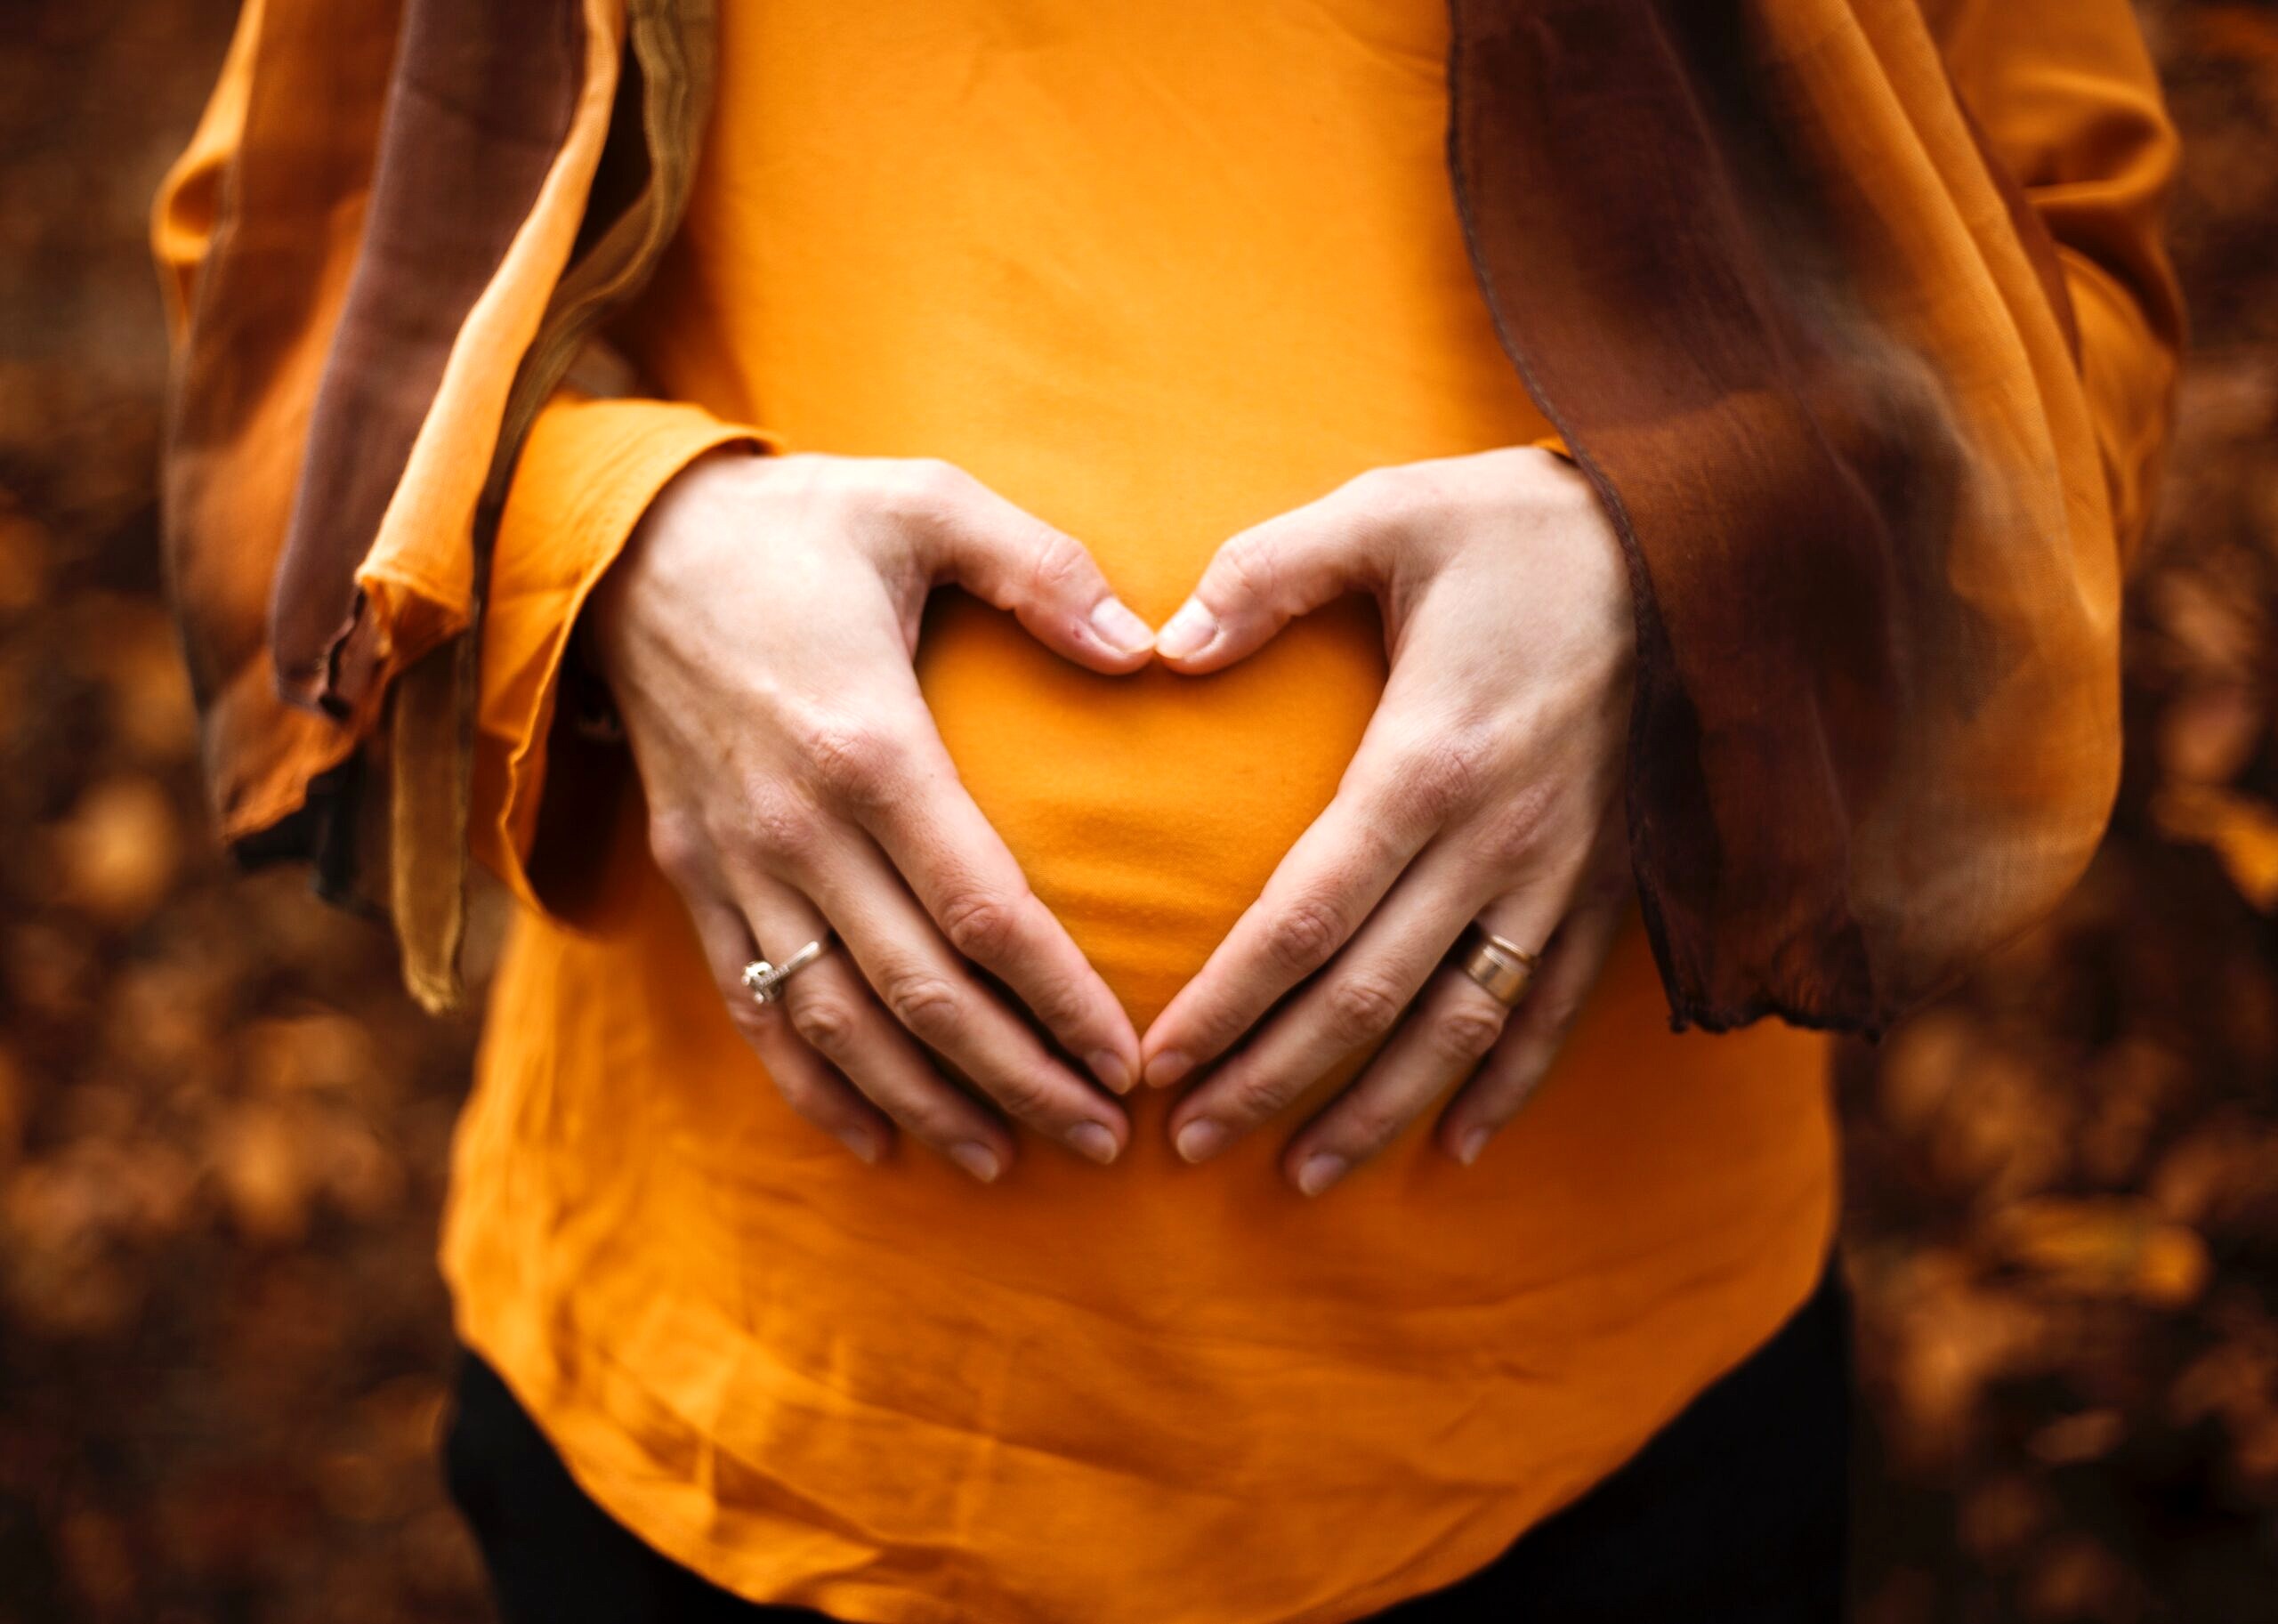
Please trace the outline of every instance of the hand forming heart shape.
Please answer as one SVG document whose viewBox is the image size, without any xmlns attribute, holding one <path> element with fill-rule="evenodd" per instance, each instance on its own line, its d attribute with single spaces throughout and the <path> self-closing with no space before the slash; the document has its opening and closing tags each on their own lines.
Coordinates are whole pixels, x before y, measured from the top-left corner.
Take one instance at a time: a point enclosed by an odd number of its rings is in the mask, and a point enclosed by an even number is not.
<svg viewBox="0 0 2278 1624">
<path fill-rule="evenodd" d="M 726 1007 L 791 1107 L 871 1161 L 884 1155 L 897 1124 L 987 1183 L 1002 1174 L 1015 1149 L 1006 1122 L 936 1068 L 937 1054 L 1003 1111 L 1096 1161 L 1112 1161 L 1127 1141 L 1128 1119 L 1114 1100 L 1066 1066 L 974 966 L 997 977 L 1057 1041 L 1117 1094 L 1137 1080 L 1138 1043 L 1127 1014 L 1062 927 L 1029 888 L 1014 857 L 958 780 L 910 664 L 927 595 L 949 582 L 1014 613 L 1043 645 L 1106 675 L 1135 671 L 1151 658 L 1151 630 L 1117 599 L 1085 548 L 944 463 L 875 458 L 714 452 L 668 483 L 594 595 L 589 625 L 646 793 L 654 859 L 686 903 Z M 747 965 L 785 959 L 755 978 L 756 998 L 742 983 Z M 802 947 L 834 938 L 840 944 L 794 966 Z"/>
<path fill-rule="evenodd" d="M 1130 1126 L 1118 1104 L 1067 1067 L 974 966 L 992 975 L 1110 1090 L 1199 1078 L 1169 1117 L 1179 1153 L 1201 1161 L 1285 1105 L 1345 1055 L 1392 1034 L 1366 1071 L 1294 1138 L 1285 1163 L 1298 1189 L 1315 1194 L 1380 1149 L 1443 1091 L 1479 1070 L 1442 1119 L 1442 1144 L 1466 1163 L 1531 1091 L 1603 961 L 1626 899 L 1616 786 L 1633 651 L 1628 587 L 1612 529 L 1580 474 L 1551 451 L 1522 448 L 1378 470 L 1227 541 L 1159 638 L 1117 598 L 1082 545 L 940 462 L 709 454 L 666 486 L 594 595 L 588 624 L 644 784 L 655 860 L 686 903 L 728 1008 L 790 1105 L 875 1161 L 899 1125 L 989 1183 L 1014 1153 L 1006 1123 L 938 1071 L 937 1054 L 1007 1113 L 1101 1162 L 1120 1154 Z M 1043 645 L 1096 673 L 1127 675 L 1157 654 L 1176 671 L 1205 675 L 1250 655 L 1291 618 L 1353 589 L 1378 597 L 1393 658 L 1384 697 L 1334 801 L 1286 856 L 1261 896 L 1140 1041 L 1112 993 L 1022 878 L 1017 862 L 959 783 L 910 667 L 925 597 L 952 581 L 1014 615 Z M 1430 975 L 1473 922 L 1516 943 L 1548 945 L 1517 1012 L 1465 974 Z M 763 941 L 790 962 L 763 975 L 764 999 L 741 984 Z"/>
<path fill-rule="evenodd" d="M 1393 666 L 1384 697 L 1336 796 L 1202 969 L 1154 1022 L 1143 1041 L 1147 1080 L 1166 1087 L 1220 1062 L 1175 1108 L 1168 1125 L 1181 1155 L 1199 1162 L 1285 1106 L 1344 1057 L 1391 1035 L 1364 1071 L 1293 1138 L 1283 1165 L 1300 1191 L 1318 1194 L 1383 1146 L 1449 1088 L 1470 1079 L 1440 1119 L 1442 1145 L 1467 1165 L 1531 1094 L 1597 978 L 1630 896 L 1618 789 L 1636 642 L 1629 584 L 1615 533 L 1582 473 L 1553 450 L 1522 447 L 1379 470 L 1228 540 L 1156 641 L 1159 656 L 1181 672 L 1213 672 L 1253 652 L 1289 620 L 1349 590 L 1372 592 L 1382 608 Z M 1473 924 L 1542 956 L 1515 1009 L 1442 960 Z"/>
</svg>

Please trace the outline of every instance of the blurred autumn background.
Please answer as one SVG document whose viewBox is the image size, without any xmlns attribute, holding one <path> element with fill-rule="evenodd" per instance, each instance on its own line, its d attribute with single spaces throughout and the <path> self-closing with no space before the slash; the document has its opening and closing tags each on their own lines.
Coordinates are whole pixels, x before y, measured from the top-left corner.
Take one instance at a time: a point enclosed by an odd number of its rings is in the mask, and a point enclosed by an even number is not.
<svg viewBox="0 0 2278 1624">
<path fill-rule="evenodd" d="M 385 940 L 311 901 L 295 875 L 235 875 L 212 852 L 195 773 L 193 723 L 158 586 L 152 482 L 164 340 L 142 239 L 147 202 L 218 68 L 230 0 L 12 0 L 0 50 L 0 1623 L 473 1620 L 489 1616 L 472 1551 L 442 1503 L 431 1453 L 449 1353 L 447 1307 L 431 1258 L 444 1155 L 474 1030 L 421 1018 L 398 990 Z M 2270 1621 L 2278 1611 L 2278 8 L 2153 0 L 2143 7 L 2190 147 L 2174 234 L 2198 329 L 2164 513 L 2130 620 L 2130 768 L 2113 836 L 2064 913 L 1966 990 L 1843 1068 L 1850 1181 L 1848 1240 L 1871 1420 L 1862 1452 L 1857 1591 L 1862 1624 L 1951 1620 Z"/>
</svg>

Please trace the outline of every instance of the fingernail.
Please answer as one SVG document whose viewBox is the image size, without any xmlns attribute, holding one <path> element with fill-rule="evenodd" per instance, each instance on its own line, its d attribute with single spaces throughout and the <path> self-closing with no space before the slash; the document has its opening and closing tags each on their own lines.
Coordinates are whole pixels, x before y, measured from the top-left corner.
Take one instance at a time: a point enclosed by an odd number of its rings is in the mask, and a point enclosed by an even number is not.
<svg viewBox="0 0 2278 1624">
<path fill-rule="evenodd" d="M 1183 1052 L 1173 1049 L 1160 1052 L 1146 1062 L 1145 1079 L 1151 1087 L 1159 1088 L 1170 1087 L 1187 1075 L 1192 1070 L 1192 1062 Z"/>
<path fill-rule="evenodd" d="M 1457 1158 L 1463 1166 L 1469 1167 L 1476 1160 L 1490 1136 L 1490 1129 L 1484 1127 L 1476 1127 L 1468 1130 L 1461 1136 L 1456 1151 Z"/>
<path fill-rule="evenodd" d="M 1154 639 L 1155 650 L 1162 656 L 1173 659 L 1192 657 L 1216 637 L 1220 626 L 1215 615 L 1198 600 L 1191 598 L 1178 610 Z"/>
<path fill-rule="evenodd" d="M 868 1165 L 876 1165 L 879 1158 L 879 1149 L 873 1136 L 860 1130 L 849 1128 L 836 1133 L 836 1137 L 860 1159 Z"/>
<path fill-rule="evenodd" d="M 1102 640 L 1119 654 L 1130 655 L 1146 650 L 1154 643 L 1154 630 L 1119 599 L 1111 595 L 1095 605 L 1090 615 L 1090 623 Z"/>
<path fill-rule="evenodd" d="M 985 1145 L 978 1142 L 967 1141 L 953 1145 L 949 1151 L 950 1158 L 965 1170 L 983 1184 L 993 1184 L 999 1175 L 999 1164 L 996 1154 Z"/>
<path fill-rule="evenodd" d="M 1097 1079 L 1111 1092 L 1119 1095 L 1127 1093 L 1133 1085 L 1133 1076 L 1129 1066 L 1119 1053 L 1111 1049 L 1102 1049 L 1090 1055 L 1087 1064 Z"/>
<path fill-rule="evenodd" d="M 1329 1152 L 1320 1152 L 1310 1157 L 1301 1165 L 1297 1180 L 1299 1190 L 1307 1196 L 1318 1195 L 1343 1176 L 1350 1166 L 1345 1157 Z"/>
<path fill-rule="evenodd" d="M 1113 1162 L 1119 1153 L 1119 1147 L 1114 1135 L 1109 1128 L 1096 1122 L 1085 1122 L 1072 1128 L 1067 1135 L 1069 1144 L 1085 1157 L 1103 1166 Z"/>
<path fill-rule="evenodd" d="M 1226 1136 L 1224 1127 L 1213 1119 L 1202 1118 L 1190 1122 L 1176 1134 L 1175 1143 L 1178 1154 L 1189 1163 L 1197 1163 L 1215 1153 L 1224 1143 Z"/>
</svg>

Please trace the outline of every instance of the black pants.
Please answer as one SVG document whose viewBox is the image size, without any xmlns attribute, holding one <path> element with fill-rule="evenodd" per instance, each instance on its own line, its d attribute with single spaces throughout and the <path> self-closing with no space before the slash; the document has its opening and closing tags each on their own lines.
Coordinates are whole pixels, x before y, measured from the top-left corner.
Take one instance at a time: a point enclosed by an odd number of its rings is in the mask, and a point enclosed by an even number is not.
<svg viewBox="0 0 2278 1624">
<path fill-rule="evenodd" d="M 1813 1298 L 1767 1345 L 1702 1394 L 1627 1465 L 1576 1503 L 1525 1533 L 1490 1564 L 1449 1588 L 1402 1604 L 1377 1617 L 1393 1624 L 1834 1624 L 1841 1619 L 1850 1402 L 1849 1305 L 1832 1270 Z M 505 1624 L 736 1624 L 819 1620 L 812 1612 L 749 1604 L 666 1560 L 614 1522 L 577 1487 L 536 1426 L 487 1364 L 465 1355 L 444 1450 L 448 1489 L 478 1539 Z"/>
</svg>

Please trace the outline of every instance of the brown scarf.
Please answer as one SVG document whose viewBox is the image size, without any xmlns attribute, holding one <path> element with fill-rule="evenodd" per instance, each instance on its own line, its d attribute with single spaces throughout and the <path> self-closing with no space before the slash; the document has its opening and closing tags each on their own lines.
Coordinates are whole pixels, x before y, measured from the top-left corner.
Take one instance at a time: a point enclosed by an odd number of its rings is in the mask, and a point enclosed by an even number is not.
<svg viewBox="0 0 2278 1624">
<path fill-rule="evenodd" d="M 2118 772 L 2117 554 L 2061 276 L 2042 226 L 1983 150 L 1916 7 L 1901 0 L 1454 0 L 1450 164 L 1479 280 L 1507 351 L 1614 514 L 1634 571 L 1641 658 L 1628 784 L 1635 871 L 1676 1022 L 1721 1030 L 1772 1012 L 1806 1024 L 1876 1030 L 2048 909 L 2080 870 L 2101 832 Z M 527 343 L 502 349 L 503 406 L 469 413 L 451 365 L 570 140 L 598 51 L 614 52 L 620 0 L 266 0 L 239 38 L 261 69 L 183 346 L 166 465 L 167 545 L 225 831 L 247 854 L 311 856 L 327 887 L 388 897 L 415 990 L 437 1004 L 456 991 L 481 581 L 495 516 L 521 433 L 587 332 L 639 287 L 678 219 L 703 125 L 714 47 L 708 0 L 629 0 L 612 117 L 570 254 Z M 358 572 L 407 513 L 462 535 L 467 609 L 379 616 Z M 487 479 L 454 506 L 420 482 L 415 442 L 471 416 L 493 438 Z"/>
</svg>

